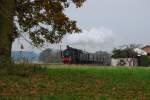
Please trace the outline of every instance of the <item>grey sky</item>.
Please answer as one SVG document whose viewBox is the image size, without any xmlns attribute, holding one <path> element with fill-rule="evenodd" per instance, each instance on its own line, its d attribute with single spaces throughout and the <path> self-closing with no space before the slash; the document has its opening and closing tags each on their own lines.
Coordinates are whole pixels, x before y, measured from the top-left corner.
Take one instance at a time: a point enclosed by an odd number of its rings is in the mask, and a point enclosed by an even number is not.
<svg viewBox="0 0 150 100">
<path fill-rule="evenodd" d="M 105 49 L 111 49 L 116 46 L 119 45 L 130 43 L 150 44 L 150 27 L 149 29 L 150 23 L 150 5 L 150 0 L 87 0 L 84 4 L 82 8 L 78 9 L 77 10 L 74 6 L 69 9 L 68 9 L 65 11 L 67 15 L 71 17 L 73 19 L 77 20 L 79 26 L 84 30 L 89 30 L 92 28 L 96 28 L 103 27 L 108 29 L 111 30 L 114 35 L 114 37 L 113 37 L 115 41 L 113 44 L 113 45 L 108 44 Z M 13 50 L 17 50 L 15 49 L 19 47 L 16 47 L 16 42 L 13 47 L 14 47 Z M 29 46 L 27 49 L 27 50 L 31 50 Z"/>
<path fill-rule="evenodd" d="M 148 42 L 149 44 L 150 31 L 150 27 L 149 29 L 150 23 L 150 8 L 149 3 L 150 5 L 150 0 L 87 0 L 87 1 L 81 9 L 76 9 L 74 8 L 66 12 L 74 19 L 78 20 L 78 24 L 83 28 L 87 28 L 103 26 L 110 29 L 116 34 L 117 38 L 117 41 L 120 45 L 120 42 L 126 43 L 127 42 Z"/>
</svg>

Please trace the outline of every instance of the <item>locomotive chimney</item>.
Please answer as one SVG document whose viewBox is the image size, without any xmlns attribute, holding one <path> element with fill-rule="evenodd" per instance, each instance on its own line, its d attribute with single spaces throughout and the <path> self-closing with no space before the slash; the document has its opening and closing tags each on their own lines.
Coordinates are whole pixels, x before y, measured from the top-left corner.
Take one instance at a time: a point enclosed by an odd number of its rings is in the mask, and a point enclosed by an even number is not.
<svg viewBox="0 0 150 100">
<path fill-rule="evenodd" d="M 68 44 L 67 47 L 68 50 L 70 48 Z"/>
</svg>

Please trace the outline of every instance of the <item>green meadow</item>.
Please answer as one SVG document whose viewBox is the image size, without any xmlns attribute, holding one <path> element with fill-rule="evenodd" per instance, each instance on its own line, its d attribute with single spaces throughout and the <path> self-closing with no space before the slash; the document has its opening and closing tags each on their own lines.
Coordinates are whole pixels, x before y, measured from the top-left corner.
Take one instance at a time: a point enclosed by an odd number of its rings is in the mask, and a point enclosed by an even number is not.
<svg viewBox="0 0 150 100">
<path fill-rule="evenodd" d="M 86 65 L 41 65 L 18 65 L 6 66 L 4 65 L 0 67 L 0 100 L 150 100 L 150 68 L 148 67 L 110 67 L 106 66 Z"/>
</svg>

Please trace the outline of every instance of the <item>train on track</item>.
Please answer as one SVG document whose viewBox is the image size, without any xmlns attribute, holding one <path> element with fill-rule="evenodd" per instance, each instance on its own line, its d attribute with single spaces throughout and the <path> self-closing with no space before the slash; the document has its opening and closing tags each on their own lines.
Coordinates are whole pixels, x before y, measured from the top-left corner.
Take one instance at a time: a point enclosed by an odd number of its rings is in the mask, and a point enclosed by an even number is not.
<svg viewBox="0 0 150 100">
<path fill-rule="evenodd" d="M 106 65 L 110 65 L 111 63 L 111 56 L 109 54 L 95 53 L 90 53 L 79 49 L 73 48 L 69 46 L 66 47 L 68 48 L 63 51 L 62 52 L 62 60 L 64 64 L 93 64 Z"/>
</svg>

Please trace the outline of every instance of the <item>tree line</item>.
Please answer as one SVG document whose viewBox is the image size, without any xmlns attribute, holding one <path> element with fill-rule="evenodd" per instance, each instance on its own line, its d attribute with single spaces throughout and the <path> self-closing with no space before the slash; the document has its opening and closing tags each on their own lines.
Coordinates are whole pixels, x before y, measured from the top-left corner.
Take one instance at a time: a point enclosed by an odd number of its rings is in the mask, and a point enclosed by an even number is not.
<svg viewBox="0 0 150 100">
<path fill-rule="evenodd" d="M 59 50 L 55 50 L 48 48 L 44 50 L 40 53 L 39 57 L 39 61 L 43 63 L 62 63 L 61 55 L 61 51 Z"/>
</svg>

